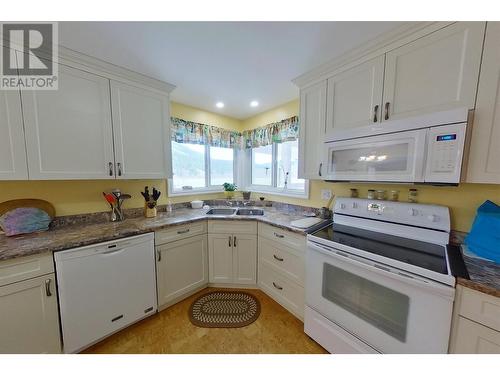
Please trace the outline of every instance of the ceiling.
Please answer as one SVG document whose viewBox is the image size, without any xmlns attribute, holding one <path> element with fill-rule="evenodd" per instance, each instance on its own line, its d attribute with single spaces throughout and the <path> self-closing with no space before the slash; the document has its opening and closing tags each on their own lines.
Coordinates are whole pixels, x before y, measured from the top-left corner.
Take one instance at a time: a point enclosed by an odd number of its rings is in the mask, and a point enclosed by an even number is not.
<svg viewBox="0 0 500 375">
<path fill-rule="evenodd" d="M 399 25 L 403 22 L 60 22 L 59 27 L 59 39 L 61 45 L 178 86 L 171 95 L 172 100 L 178 102 L 240 119 L 244 119 L 299 97 L 298 90 L 290 80 Z M 260 106 L 253 108 L 248 104 L 253 100 L 257 100 Z M 226 105 L 221 109 L 214 107 L 219 100 Z"/>
</svg>

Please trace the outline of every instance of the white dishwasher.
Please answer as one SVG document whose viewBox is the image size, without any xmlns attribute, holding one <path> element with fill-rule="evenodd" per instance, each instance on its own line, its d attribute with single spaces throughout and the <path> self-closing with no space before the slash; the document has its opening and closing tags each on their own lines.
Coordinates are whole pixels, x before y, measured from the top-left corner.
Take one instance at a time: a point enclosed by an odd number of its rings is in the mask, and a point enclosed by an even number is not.
<svg viewBox="0 0 500 375">
<path fill-rule="evenodd" d="M 56 252 L 54 254 L 56 269 L 64 352 L 73 353 L 80 351 L 107 336 L 145 317 L 155 313 L 157 309 L 155 267 L 154 234 L 148 233 L 143 235 L 135 236 L 88 246 Z"/>
</svg>

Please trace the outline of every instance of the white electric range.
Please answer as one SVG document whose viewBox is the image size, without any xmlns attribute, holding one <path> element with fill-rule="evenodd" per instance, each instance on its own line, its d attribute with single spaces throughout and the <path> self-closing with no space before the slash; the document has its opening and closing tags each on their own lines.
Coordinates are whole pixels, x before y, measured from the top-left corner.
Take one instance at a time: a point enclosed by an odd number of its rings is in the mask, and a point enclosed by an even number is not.
<svg viewBox="0 0 500 375">
<path fill-rule="evenodd" d="M 308 236 L 306 280 L 305 332 L 332 353 L 447 353 L 455 288 L 455 279 L 451 272 L 447 249 L 450 230 L 450 217 L 448 208 L 443 206 L 349 198 L 337 198 L 332 223 Z"/>
</svg>

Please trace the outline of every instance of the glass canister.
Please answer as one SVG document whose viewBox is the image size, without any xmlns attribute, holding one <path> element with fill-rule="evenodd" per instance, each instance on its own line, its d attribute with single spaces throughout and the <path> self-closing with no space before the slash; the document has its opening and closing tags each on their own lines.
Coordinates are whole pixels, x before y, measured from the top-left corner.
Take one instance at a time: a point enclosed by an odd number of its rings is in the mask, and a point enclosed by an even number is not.
<svg viewBox="0 0 500 375">
<path fill-rule="evenodd" d="M 408 196 L 408 202 L 412 203 L 416 203 L 418 202 L 417 195 L 418 197 L 418 193 L 417 189 L 416 189 L 412 188 L 414 189 L 409 189 Z"/>
<path fill-rule="evenodd" d="M 399 197 L 399 191 L 395 190 L 392 190 L 390 191 L 389 200 L 394 201 L 398 201 Z"/>
<path fill-rule="evenodd" d="M 376 199 L 379 200 L 385 200 L 386 198 L 386 191 L 384 190 L 377 190 L 376 195 Z"/>
<path fill-rule="evenodd" d="M 367 195 L 367 199 L 375 199 L 375 190 L 373 189 L 369 189 Z"/>
</svg>

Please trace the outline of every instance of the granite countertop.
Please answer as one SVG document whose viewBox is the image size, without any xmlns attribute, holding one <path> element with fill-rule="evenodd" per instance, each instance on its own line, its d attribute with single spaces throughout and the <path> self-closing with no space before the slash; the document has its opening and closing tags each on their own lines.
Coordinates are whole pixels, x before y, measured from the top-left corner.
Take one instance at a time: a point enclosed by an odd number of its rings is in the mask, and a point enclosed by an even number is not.
<svg viewBox="0 0 500 375">
<path fill-rule="evenodd" d="M 500 298 L 500 265 L 486 260 L 469 256 L 462 251 L 463 258 L 467 271 L 469 275 L 469 279 L 461 277 L 457 277 L 457 283 L 466 287 L 477 290 L 481 292 L 495 296 Z"/>
<path fill-rule="evenodd" d="M 255 207 L 263 208 L 266 213 L 262 216 L 212 215 L 206 215 L 207 209 L 196 209 L 184 208 L 176 209 L 171 213 L 161 212 L 154 218 L 146 218 L 142 217 L 128 218 L 121 222 L 106 222 L 83 224 L 78 224 L 62 226 L 43 232 L 10 237 L 0 234 L 0 260 L 4 260 L 47 252 L 57 251 L 107 241 L 134 235 L 150 232 L 171 226 L 184 224 L 202 220 L 246 220 L 261 222 L 301 234 L 306 234 L 308 229 L 300 229 L 292 226 L 291 222 L 305 217 L 298 212 L 288 212 L 271 207 Z"/>
</svg>

